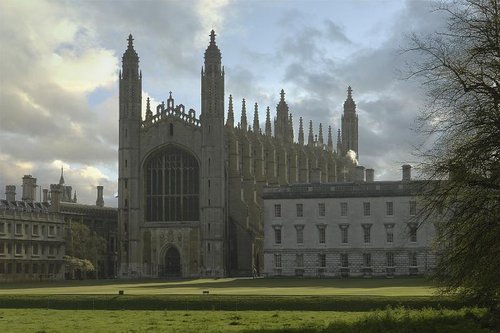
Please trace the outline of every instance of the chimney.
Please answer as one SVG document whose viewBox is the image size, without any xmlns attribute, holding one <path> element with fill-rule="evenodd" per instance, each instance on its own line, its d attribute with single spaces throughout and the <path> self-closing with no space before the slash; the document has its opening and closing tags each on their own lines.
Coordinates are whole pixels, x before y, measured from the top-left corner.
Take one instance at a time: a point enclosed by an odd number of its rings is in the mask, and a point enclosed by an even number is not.
<svg viewBox="0 0 500 333">
<path fill-rule="evenodd" d="M 48 198 L 48 189 L 43 189 L 43 202 L 47 202 L 49 201 Z"/>
<path fill-rule="evenodd" d="M 50 187 L 51 202 L 50 211 L 53 212 L 59 212 L 60 210 L 60 206 L 62 191 L 62 186 L 58 184 L 51 184 Z"/>
<path fill-rule="evenodd" d="M 22 200 L 24 201 L 28 201 L 33 202 L 35 199 L 36 182 L 36 178 L 34 178 L 30 175 L 25 175 L 22 179 L 23 183 L 22 187 Z"/>
<path fill-rule="evenodd" d="M 96 206 L 102 207 L 104 206 L 103 193 L 103 186 L 97 186 L 97 195 Z"/>
<path fill-rule="evenodd" d="M 320 184 L 321 182 L 321 178 L 322 174 L 321 173 L 321 169 L 319 168 L 313 168 L 311 174 L 311 183 L 316 184 Z"/>
<path fill-rule="evenodd" d="M 374 182 L 374 169 L 370 168 L 365 170 L 366 178 L 366 182 Z"/>
<path fill-rule="evenodd" d="M 6 200 L 9 201 L 15 201 L 16 191 L 16 186 L 14 185 L 6 185 L 6 193 L 5 191 L 6 196 Z"/>
<path fill-rule="evenodd" d="M 411 165 L 406 164 L 402 166 L 402 181 L 410 181 L 411 179 Z"/>
<path fill-rule="evenodd" d="M 357 166 L 355 170 L 355 182 L 364 182 L 365 180 L 365 170 L 364 166 Z"/>
</svg>

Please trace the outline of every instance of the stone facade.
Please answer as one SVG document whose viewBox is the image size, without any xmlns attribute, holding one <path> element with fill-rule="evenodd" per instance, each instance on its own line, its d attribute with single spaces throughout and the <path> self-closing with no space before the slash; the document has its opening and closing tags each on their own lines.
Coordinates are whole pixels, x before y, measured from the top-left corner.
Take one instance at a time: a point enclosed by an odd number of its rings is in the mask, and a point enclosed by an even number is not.
<svg viewBox="0 0 500 333">
<path fill-rule="evenodd" d="M 430 223 L 420 224 L 417 218 L 419 188 L 423 183 L 416 181 L 410 181 L 407 175 L 407 181 L 363 181 L 335 183 L 321 183 L 300 184 L 278 187 L 265 187 L 264 192 L 264 273 L 268 276 L 383 276 L 426 274 L 435 266 L 435 256 L 430 246 L 435 233 L 434 225 Z"/>
<path fill-rule="evenodd" d="M 128 40 L 128 47 L 123 56 L 119 92 L 119 198 L 118 203 L 120 276 L 132 278 L 144 277 L 179 276 L 187 277 L 208 276 L 249 275 L 254 267 L 260 271 L 263 266 L 263 240 L 264 234 L 262 190 L 267 185 L 283 185 L 309 182 L 314 168 L 322 170 L 323 181 L 332 182 L 352 179 L 355 162 L 348 150 L 357 154 L 357 117 L 351 89 L 344 105 L 344 115 L 335 150 L 331 126 L 325 141 L 321 123 L 317 136 L 313 132 L 313 125 L 310 121 L 307 142 L 304 137 L 303 119 L 299 120 L 298 142 L 294 141 L 293 121 L 282 89 L 273 122 L 268 106 L 264 129 L 260 128 L 258 105 L 254 105 L 253 127 L 247 120 L 246 101 L 242 101 L 241 121 L 235 126 L 232 97 L 230 95 L 226 121 L 224 116 L 225 106 L 224 69 L 221 64 L 221 55 L 212 30 L 201 73 L 201 115 L 198 119 L 195 111 L 175 104 L 171 93 L 166 101 L 153 108 L 147 100 L 145 118 L 142 117 L 142 74 L 139 69 L 139 57 L 134 49 L 132 35 Z"/>
<path fill-rule="evenodd" d="M 16 281 L 31 280 L 35 281 L 48 280 L 58 280 L 64 278 L 64 263 L 63 258 L 65 250 L 64 235 L 64 222 L 60 215 L 50 212 L 50 204 L 30 201 L 0 200 L 0 281 Z M 8 191 L 15 191 L 15 187 L 9 186 Z"/>
<path fill-rule="evenodd" d="M 43 198 L 38 203 L 36 196 L 36 179 L 29 175 L 23 176 L 22 195 L 22 201 L 16 201 L 16 185 L 6 185 L 6 200 L 2 200 L 0 207 L 0 225 L 2 217 L 7 221 L 4 227 L 0 226 L 0 262 L 4 264 L 3 272 L 14 272 L 18 264 L 23 265 L 27 264 L 31 268 L 25 272 L 25 266 L 21 266 L 23 274 L 4 276 L 5 279 L 33 279 L 35 266 L 38 275 L 37 279 L 58 279 L 64 277 L 63 259 L 66 241 L 71 237 L 71 223 L 77 222 L 85 224 L 90 229 L 105 240 L 106 253 L 91 261 L 97 267 L 97 274 L 99 278 L 113 278 L 117 277 L 118 262 L 117 248 L 118 244 L 117 227 L 117 208 L 104 207 L 103 192 L 103 186 L 97 186 L 97 194 L 96 205 L 77 204 L 76 193 L 72 193 L 72 187 L 65 184 L 62 168 L 59 184 L 51 184 L 50 189 L 43 189 Z M 20 242 L 27 247 L 22 251 L 28 251 L 22 256 L 14 255 L 6 250 Z M 12 229 L 18 219 L 28 229 L 27 233 L 23 231 L 22 237 L 16 234 L 12 235 Z M 46 221 L 56 223 L 57 234 L 45 237 L 51 228 Z M 29 253 L 36 243 L 40 243 L 38 256 Z M 53 242 L 54 249 L 58 248 L 55 255 L 51 254 L 51 243 L 47 242 Z M 2 246 L 6 247 L 2 255 Z M 3 233 L 2 230 L 11 230 Z M 35 234 L 34 229 L 38 230 Z"/>
</svg>

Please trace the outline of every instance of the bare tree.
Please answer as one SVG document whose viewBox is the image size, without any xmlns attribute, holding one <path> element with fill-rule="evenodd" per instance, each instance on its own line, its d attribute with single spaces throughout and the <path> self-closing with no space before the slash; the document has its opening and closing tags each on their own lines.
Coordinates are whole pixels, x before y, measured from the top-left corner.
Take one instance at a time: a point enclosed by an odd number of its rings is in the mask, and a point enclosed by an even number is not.
<svg viewBox="0 0 500 333">
<path fill-rule="evenodd" d="M 444 292 L 457 292 L 497 305 L 500 294 L 500 65 L 500 9 L 498 0 L 458 0 L 437 3 L 436 11 L 447 16 L 446 30 L 423 36 L 411 35 L 410 46 L 406 51 L 418 55 L 417 62 L 410 67 L 410 77 L 421 81 L 429 99 L 429 106 L 422 111 L 418 120 L 419 130 L 435 140 L 431 148 L 420 151 L 423 172 L 429 180 L 425 197 L 424 217 L 438 219 L 437 228 L 438 232 L 437 247 L 439 254 L 435 276 Z"/>
</svg>

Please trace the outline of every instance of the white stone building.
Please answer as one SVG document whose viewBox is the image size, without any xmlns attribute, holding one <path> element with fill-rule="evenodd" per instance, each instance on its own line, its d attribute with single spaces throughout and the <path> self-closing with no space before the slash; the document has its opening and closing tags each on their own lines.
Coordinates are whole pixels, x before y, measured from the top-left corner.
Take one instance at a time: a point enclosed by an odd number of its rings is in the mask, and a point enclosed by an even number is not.
<svg viewBox="0 0 500 333">
<path fill-rule="evenodd" d="M 53 211 L 47 202 L 35 202 L 35 195 L 36 179 L 28 175 L 23 177 L 23 195 L 21 201 L 15 200 L 15 186 L 7 185 L 7 200 L 0 200 L 0 281 L 45 280 L 53 280 L 64 279 L 64 262 L 63 257 L 65 252 L 64 231 L 64 220 L 59 214 Z M 52 190 L 54 198 L 63 192 L 58 184 Z"/>
<path fill-rule="evenodd" d="M 330 183 L 321 183 L 319 178 L 314 183 L 265 188 L 263 193 L 264 205 L 264 274 L 268 276 L 383 276 L 427 274 L 435 265 L 435 257 L 431 249 L 432 238 L 435 234 L 434 225 L 430 223 L 420 224 L 417 218 L 419 187 L 424 183 L 417 181 L 411 181 L 411 167 L 406 164 L 403 168 L 403 181 L 373 181 L 373 169 L 367 169 L 365 182 L 363 167 L 358 167 L 358 176 L 356 182 Z"/>
</svg>

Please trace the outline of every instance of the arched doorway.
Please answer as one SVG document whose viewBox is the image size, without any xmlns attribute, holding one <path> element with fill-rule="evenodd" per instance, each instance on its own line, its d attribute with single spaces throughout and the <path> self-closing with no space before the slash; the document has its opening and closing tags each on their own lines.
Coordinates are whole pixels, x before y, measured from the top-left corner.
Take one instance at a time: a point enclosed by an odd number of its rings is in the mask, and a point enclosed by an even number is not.
<svg viewBox="0 0 500 333">
<path fill-rule="evenodd" d="M 174 247 L 169 247 L 165 254 L 163 270 L 162 275 L 165 277 L 180 277 L 181 275 L 181 267 L 180 254 L 178 250 Z"/>
</svg>

